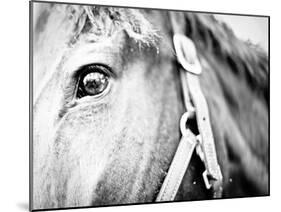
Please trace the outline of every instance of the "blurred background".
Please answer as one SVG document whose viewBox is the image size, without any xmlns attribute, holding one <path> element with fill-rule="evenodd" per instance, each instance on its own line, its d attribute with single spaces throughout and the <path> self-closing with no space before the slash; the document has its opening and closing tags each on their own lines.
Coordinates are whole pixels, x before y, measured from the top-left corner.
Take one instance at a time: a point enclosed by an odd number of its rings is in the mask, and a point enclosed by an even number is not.
<svg viewBox="0 0 281 212">
<path fill-rule="evenodd" d="M 267 53 L 268 51 L 268 18 L 260 17 L 243 16 L 231 15 L 215 15 L 216 19 L 220 21 L 222 21 L 229 25 L 233 30 L 236 36 L 243 40 L 250 40 L 253 44 L 257 44 L 261 46 Z"/>
</svg>

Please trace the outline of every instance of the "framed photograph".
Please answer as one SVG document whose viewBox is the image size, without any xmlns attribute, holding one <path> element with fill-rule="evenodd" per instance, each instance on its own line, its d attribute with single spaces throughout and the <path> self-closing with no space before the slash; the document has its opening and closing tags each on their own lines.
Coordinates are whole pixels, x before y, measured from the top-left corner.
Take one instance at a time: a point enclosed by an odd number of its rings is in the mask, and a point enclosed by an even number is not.
<svg viewBox="0 0 281 212">
<path fill-rule="evenodd" d="M 269 16 L 260 16 L 160 9 L 120 7 L 120 6 L 31 1 L 30 6 L 30 210 L 35 211 L 40 210 L 65 209 L 202 200 L 265 196 L 269 195 L 269 47 Z"/>
</svg>

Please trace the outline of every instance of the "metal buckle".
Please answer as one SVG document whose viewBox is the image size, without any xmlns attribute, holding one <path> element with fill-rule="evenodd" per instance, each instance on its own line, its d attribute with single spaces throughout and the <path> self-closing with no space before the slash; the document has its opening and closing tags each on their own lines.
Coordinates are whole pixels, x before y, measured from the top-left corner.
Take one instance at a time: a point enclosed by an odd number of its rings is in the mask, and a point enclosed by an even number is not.
<svg viewBox="0 0 281 212">
<path fill-rule="evenodd" d="M 220 168 L 219 164 L 216 168 L 217 172 L 213 173 L 210 173 L 209 169 L 207 166 L 206 169 L 202 174 L 204 182 L 207 189 L 210 189 L 212 186 L 214 190 L 217 190 L 221 188 L 215 188 L 218 186 L 220 187 L 222 183 L 222 175 L 220 169 Z M 200 134 L 196 136 L 197 141 L 198 145 L 196 147 L 196 152 L 198 156 L 199 156 L 202 161 L 202 162 L 206 163 L 203 150 L 202 149 L 202 138 Z"/>
<path fill-rule="evenodd" d="M 219 175 L 215 176 L 211 175 L 208 171 L 207 168 L 203 173 L 202 175 L 203 177 L 206 188 L 209 189 L 210 189 L 212 186 L 213 190 L 217 190 L 221 188 L 217 188 L 217 186 L 221 187 L 222 182 L 222 178 L 221 173 Z"/>
<path fill-rule="evenodd" d="M 186 128 L 186 123 L 188 120 L 189 119 L 195 116 L 195 107 L 191 108 L 186 112 L 183 114 L 180 120 L 180 129 L 183 136 L 187 136 L 189 129 Z M 222 178 L 218 176 L 214 176 L 209 172 L 207 167 L 206 167 L 207 168 L 202 174 L 205 185 L 207 189 L 211 189 L 209 188 L 214 187 L 214 181 L 220 181 L 221 179 Z M 196 136 L 197 143 L 196 148 L 196 152 L 197 154 L 204 163 L 206 162 L 205 160 L 204 153 L 202 149 L 202 138 L 200 134 Z"/>
<path fill-rule="evenodd" d="M 196 75 L 200 75 L 202 71 L 202 69 L 196 53 L 196 48 L 192 40 L 185 36 L 180 34 L 176 34 L 173 36 L 173 40 L 176 53 L 178 61 L 182 65 L 184 69 L 191 73 Z"/>
<path fill-rule="evenodd" d="M 208 173 L 207 170 L 205 170 L 202 175 L 203 177 L 204 182 L 207 189 L 210 189 L 212 186 L 210 182 L 208 177 Z"/>
</svg>

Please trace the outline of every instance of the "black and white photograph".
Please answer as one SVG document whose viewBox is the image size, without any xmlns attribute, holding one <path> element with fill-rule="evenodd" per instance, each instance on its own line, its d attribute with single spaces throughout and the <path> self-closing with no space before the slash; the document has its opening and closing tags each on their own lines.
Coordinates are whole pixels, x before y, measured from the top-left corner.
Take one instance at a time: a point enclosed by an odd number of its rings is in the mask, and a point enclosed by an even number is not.
<svg viewBox="0 0 281 212">
<path fill-rule="evenodd" d="M 31 173 L 31 210 L 50 209 L 179 201 L 205 200 L 221 198 L 249 197 L 269 195 L 269 84 L 268 47 L 255 44 L 248 40 L 239 39 L 221 15 L 201 12 L 164 10 L 154 9 L 44 2 L 30 2 L 32 36 L 31 75 L 33 108 L 32 112 Z M 252 22 L 268 25 L 268 17 L 239 16 L 240 21 L 252 19 Z M 257 31 L 265 40 L 268 31 Z M 230 18 L 236 15 L 222 15 Z"/>
<path fill-rule="evenodd" d="M 269 16 L 265 15 L 234 14 L 153 8 L 59 2 L 29 1 L 30 24 L 30 68 L 29 72 L 30 94 L 30 210 L 70 209 L 95 207 L 210 200 L 270 196 L 269 107 L 270 103 L 269 82 Z"/>
</svg>

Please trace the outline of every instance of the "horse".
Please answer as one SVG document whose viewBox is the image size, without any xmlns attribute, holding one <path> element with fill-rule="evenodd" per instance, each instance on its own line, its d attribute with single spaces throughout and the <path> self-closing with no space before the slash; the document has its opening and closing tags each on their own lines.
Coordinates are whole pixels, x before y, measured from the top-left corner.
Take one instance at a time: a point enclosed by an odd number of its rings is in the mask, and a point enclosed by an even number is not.
<svg viewBox="0 0 281 212">
<path fill-rule="evenodd" d="M 227 25 L 217 20 L 213 15 L 205 13 L 148 9 L 138 9 L 104 6 L 33 2 L 32 7 L 32 87 L 33 115 L 31 187 L 32 209 L 81 207 L 130 204 L 154 202 L 168 171 L 181 137 L 179 120 L 185 111 L 183 100 L 177 56 L 173 47 L 173 27 L 179 28 L 183 34 L 193 41 L 203 71 L 199 78 L 201 87 L 208 104 L 216 151 L 223 178 L 223 191 L 222 198 L 245 197 L 269 195 L 269 140 L 268 136 L 269 90 L 268 83 L 269 77 L 267 53 L 258 46 L 238 39 Z M 204 200 L 212 199 L 211 191 L 206 189 L 202 176 L 205 166 L 194 152 L 174 201 Z M 171 21 L 172 15 L 175 19 L 174 26 Z"/>
</svg>

